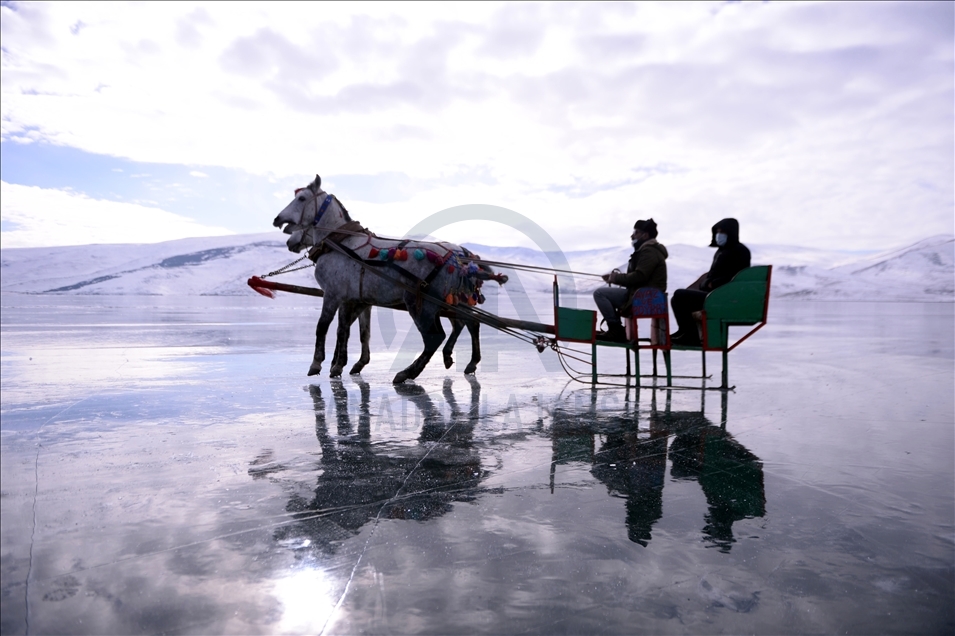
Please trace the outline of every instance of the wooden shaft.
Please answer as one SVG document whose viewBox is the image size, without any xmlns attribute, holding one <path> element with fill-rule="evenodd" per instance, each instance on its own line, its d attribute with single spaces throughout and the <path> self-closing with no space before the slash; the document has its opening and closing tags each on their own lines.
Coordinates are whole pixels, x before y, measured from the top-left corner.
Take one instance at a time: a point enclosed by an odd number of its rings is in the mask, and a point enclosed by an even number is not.
<svg viewBox="0 0 955 636">
<path fill-rule="evenodd" d="M 265 280 L 253 275 L 246 283 L 253 288 L 262 288 L 301 294 L 319 297 L 323 297 L 325 292 L 321 289 L 281 283 Z"/>
<path fill-rule="evenodd" d="M 488 315 L 489 316 L 473 316 L 473 319 L 486 323 L 491 326 L 505 327 L 525 330 L 539 333 L 554 334 L 554 326 L 534 322 Z M 251 288 L 261 288 L 320 297 L 324 296 L 323 289 L 281 283 L 265 280 L 257 276 L 253 276 L 246 282 Z M 463 308 L 458 313 L 453 309 L 440 311 L 440 315 L 451 318 L 471 318 L 467 309 Z M 392 309 L 407 310 L 402 306 L 392 307 Z"/>
</svg>

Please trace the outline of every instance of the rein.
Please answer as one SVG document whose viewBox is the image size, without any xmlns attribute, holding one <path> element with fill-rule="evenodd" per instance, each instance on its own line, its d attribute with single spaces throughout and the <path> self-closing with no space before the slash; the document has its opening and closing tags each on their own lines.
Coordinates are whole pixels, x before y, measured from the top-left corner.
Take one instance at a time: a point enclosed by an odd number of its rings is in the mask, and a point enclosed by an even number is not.
<svg viewBox="0 0 955 636">
<path fill-rule="evenodd" d="M 346 211 L 345 217 L 349 221 L 340 228 L 327 230 L 325 238 L 299 258 L 285 266 L 267 274 L 264 278 L 311 267 L 311 263 L 292 269 L 295 264 L 307 259 L 314 262 L 327 250 L 332 250 L 361 265 L 359 284 L 359 300 L 363 295 L 363 282 L 366 265 L 371 273 L 416 296 L 418 308 L 424 299 L 451 314 L 482 323 L 535 346 L 539 351 L 543 351 L 548 342 L 540 335 L 531 336 L 525 331 L 519 331 L 510 325 L 502 323 L 498 316 L 477 307 L 449 303 L 426 290 L 455 251 L 439 242 L 432 243 L 448 250 L 426 278 L 422 279 L 415 274 L 399 266 L 390 259 L 365 258 L 354 252 L 370 243 L 373 237 L 398 242 L 397 250 L 402 250 L 410 241 L 406 239 L 389 239 L 377 236 L 349 218 Z M 602 277 L 598 274 L 574 272 L 569 270 L 482 260 L 472 255 L 466 260 L 479 265 L 494 265 L 534 272 L 577 274 L 581 276 Z M 317 227 L 335 196 L 328 193 L 317 210 L 309 229 Z M 349 236 L 366 236 L 365 242 L 353 249 L 341 244 L 342 239 Z M 394 269 L 400 276 L 394 279 L 381 271 L 382 267 Z M 502 284 L 503 275 L 490 277 Z M 317 205 L 318 194 L 312 194 L 313 205 Z M 359 231 L 348 229 L 353 223 L 358 226 Z M 556 350 L 556 340 L 549 345 Z M 408 281 L 400 280 L 403 275 Z M 296 196 L 303 189 L 297 189 Z"/>
<path fill-rule="evenodd" d="M 545 273 L 568 274 L 587 277 L 602 278 L 602 274 L 577 271 L 516 263 L 494 261 L 472 257 L 467 260 L 480 264 L 539 273 Z M 369 239 L 373 237 L 367 230 L 363 231 L 352 231 L 341 229 L 336 229 L 333 233 L 354 236 L 367 236 Z M 374 235 L 374 238 L 379 238 L 386 241 L 392 241 L 399 242 L 406 239 L 402 239 L 392 238 Z M 436 244 L 441 245 L 441 242 L 433 242 Z M 444 249 L 449 249 L 443 245 Z M 363 247 L 364 244 L 358 247 Z"/>
</svg>

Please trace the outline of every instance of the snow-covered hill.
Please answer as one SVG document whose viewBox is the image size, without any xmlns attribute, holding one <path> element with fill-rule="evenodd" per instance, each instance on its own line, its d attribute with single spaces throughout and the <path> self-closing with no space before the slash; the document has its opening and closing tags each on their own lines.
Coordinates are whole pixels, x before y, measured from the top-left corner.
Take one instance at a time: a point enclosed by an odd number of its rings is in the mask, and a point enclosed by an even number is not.
<svg viewBox="0 0 955 636">
<path fill-rule="evenodd" d="M 186 239 L 155 244 L 131 245 L 96 245 L 50 248 L 0 249 L 0 291 L 39 294 L 164 295 L 242 295 L 253 293 L 246 285 L 247 277 L 275 270 L 297 258 L 284 247 L 285 236 L 277 232 L 265 234 Z M 750 245 L 754 264 L 773 264 L 773 293 L 776 298 L 798 298 L 822 300 L 900 300 L 944 302 L 955 301 L 955 237 L 942 235 L 882 254 L 861 256 L 851 253 L 790 246 Z M 668 273 L 670 290 L 687 285 L 708 269 L 713 249 L 683 245 L 669 245 Z M 601 274 L 615 267 L 624 269 L 631 250 L 628 245 L 605 249 L 563 253 L 574 272 Z M 485 260 L 562 267 L 562 257 L 526 248 L 467 245 Z M 552 276 L 518 272 L 520 282 L 526 291 L 550 291 Z M 281 276 L 279 280 L 294 284 L 315 285 L 309 268 Z M 602 283 L 596 277 L 576 276 L 577 292 L 588 293 Z"/>
</svg>

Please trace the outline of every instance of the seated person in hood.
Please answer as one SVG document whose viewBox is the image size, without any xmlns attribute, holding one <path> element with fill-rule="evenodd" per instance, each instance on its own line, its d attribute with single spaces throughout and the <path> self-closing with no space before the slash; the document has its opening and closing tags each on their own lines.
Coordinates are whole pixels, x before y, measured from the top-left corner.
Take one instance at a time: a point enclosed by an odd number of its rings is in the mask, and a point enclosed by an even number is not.
<svg viewBox="0 0 955 636">
<path fill-rule="evenodd" d="M 667 283 L 666 259 L 668 255 L 666 248 L 656 240 L 658 233 L 656 224 L 652 218 L 647 220 L 637 220 L 630 240 L 635 250 L 628 261 L 627 273 L 613 272 L 602 277 L 611 286 L 598 288 L 593 295 L 597 306 L 607 323 L 608 330 L 599 334 L 600 339 L 621 342 L 626 342 L 625 330 L 622 324 L 618 311 L 629 303 L 634 291 L 641 287 L 653 287 L 665 292 Z"/>
<path fill-rule="evenodd" d="M 709 247 L 717 247 L 710 270 L 687 289 L 679 289 L 674 293 L 671 303 L 678 325 L 678 331 L 671 336 L 672 343 L 685 346 L 701 346 L 696 323 L 692 316 L 693 312 L 702 310 L 706 296 L 711 291 L 727 283 L 740 271 L 750 266 L 751 257 L 750 252 L 739 240 L 739 224 L 736 219 L 728 218 L 720 221 L 712 227 L 712 241 Z"/>
</svg>

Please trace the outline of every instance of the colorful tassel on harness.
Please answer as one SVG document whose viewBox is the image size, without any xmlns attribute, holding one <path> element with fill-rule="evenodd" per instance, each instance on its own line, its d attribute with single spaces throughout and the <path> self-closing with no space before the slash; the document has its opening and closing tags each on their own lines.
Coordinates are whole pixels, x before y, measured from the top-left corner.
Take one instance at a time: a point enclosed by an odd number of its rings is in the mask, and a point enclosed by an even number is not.
<svg viewBox="0 0 955 636">
<path fill-rule="evenodd" d="M 377 258 L 379 255 L 380 251 L 379 249 L 375 247 L 371 247 L 369 253 L 369 258 Z"/>
</svg>

